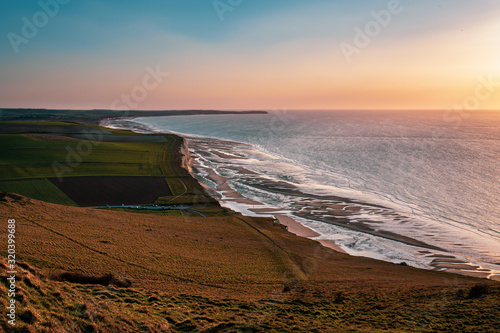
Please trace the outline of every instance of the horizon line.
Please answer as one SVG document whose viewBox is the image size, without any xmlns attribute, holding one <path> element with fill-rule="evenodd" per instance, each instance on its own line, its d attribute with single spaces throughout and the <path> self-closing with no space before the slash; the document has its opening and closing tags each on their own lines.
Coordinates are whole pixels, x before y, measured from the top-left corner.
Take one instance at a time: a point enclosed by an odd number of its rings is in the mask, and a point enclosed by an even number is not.
<svg viewBox="0 0 500 333">
<path fill-rule="evenodd" d="M 192 108 L 182 109 L 138 109 L 130 110 L 97 108 L 89 109 L 56 108 L 36 107 L 0 107 L 0 110 L 44 110 L 67 111 L 105 111 L 128 112 L 151 112 L 174 111 L 224 111 L 231 112 L 264 111 L 268 112 L 275 111 L 451 111 L 458 111 L 451 108 L 444 109 L 440 108 L 387 108 L 365 109 L 290 109 L 286 108 L 278 109 L 280 108 L 264 109 L 215 109 L 211 108 L 203 109 Z M 463 110 L 469 112 L 500 111 L 500 109 L 475 109 L 473 110 Z"/>
</svg>

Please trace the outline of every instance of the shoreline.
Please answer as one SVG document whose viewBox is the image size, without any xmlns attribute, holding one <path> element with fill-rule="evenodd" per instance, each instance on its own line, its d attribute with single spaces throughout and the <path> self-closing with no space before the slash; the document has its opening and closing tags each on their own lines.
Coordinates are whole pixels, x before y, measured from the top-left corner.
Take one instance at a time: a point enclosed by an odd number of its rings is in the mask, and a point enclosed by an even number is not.
<svg viewBox="0 0 500 333">
<path fill-rule="evenodd" d="M 339 252 L 347 254 L 347 252 L 342 249 L 338 244 L 331 240 L 323 239 L 315 239 L 313 238 L 321 236 L 320 234 L 294 220 L 293 218 L 283 215 L 274 215 L 279 220 L 280 224 L 287 226 L 287 230 L 292 233 L 298 236 L 315 240 L 320 243 L 324 246 Z"/>
<path fill-rule="evenodd" d="M 336 196 L 329 196 L 324 198 L 341 201 L 343 205 L 329 205 L 328 212 L 334 211 L 336 216 L 328 221 L 322 220 L 317 221 L 351 229 L 359 232 L 418 247 L 422 256 L 433 258 L 426 270 L 446 271 L 457 274 L 496 280 L 500 280 L 500 272 L 487 269 L 469 262 L 458 256 L 451 256 L 458 262 L 451 262 L 444 260 L 450 258 L 450 253 L 446 250 L 406 236 L 392 232 L 377 229 L 364 222 L 354 223 L 345 218 L 360 209 L 355 205 L 362 205 L 370 207 L 374 210 L 387 208 L 382 206 Z M 244 215 L 269 217 L 274 216 L 284 225 L 288 227 L 290 232 L 302 237 L 314 240 L 336 251 L 353 255 L 343 250 L 341 246 L 331 239 L 314 239 L 322 235 L 305 226 L 286 214 L 288 209 L 271 207 L 258 201 L 246 198 L 228 184 L 228 178 L 218 174 L 211 168 L 202 166 L 198 163 L 196 157 L 190 156 L 190 163 L 187 168 L 189 173 L 206 189 L 208 193 L 222 205 L 231 209 L 236 210 Z M 187 145 L 187 140 L 205 139 L 229 143 L 234 143 L 229 140 L 205 137 L 152 129 L 145 125 L 135 122 L 135 118 L 124 119 L 128 125 L 126 129 L 132 131 L 136 130 L 146 133 L 155 133 L 162 132 L 175 134 L 181 137 Z M 283 193 L 294 196 L 299 194 L 293 189 L 285 188 L 278 182 L 267 182 L 261 185 L 262 189 L 270 192 Z M 193 169 L 202 170 L 208 174 L 208 179 L 216 185 L 212 186 L 196 177 Z M 222 159 L 244 160 L 245 158 L 216 151 L 215 155 Z M 227 165 L 227 169 L 232 169 L 238 172 L 254 175 L 258 174 L 240 166 Z M 321 203 L 309 202 L 302 202 L 302 204 L 325 208 Z M 208 148 L 226 147 L 216 143 L 211 143 Z M 315 195 L 308 195 L 312 202 L 319 198 Z M 199 155 L 209 154 L 206 150 L 197 151 Z M 297 217 L 312 219 L 306 214 L 302 216 L 296 213 Z M 391 215 L 384 212 L 382 215 Z M 245 143 L 241 145 L 250 145 Z"/>
</svg>

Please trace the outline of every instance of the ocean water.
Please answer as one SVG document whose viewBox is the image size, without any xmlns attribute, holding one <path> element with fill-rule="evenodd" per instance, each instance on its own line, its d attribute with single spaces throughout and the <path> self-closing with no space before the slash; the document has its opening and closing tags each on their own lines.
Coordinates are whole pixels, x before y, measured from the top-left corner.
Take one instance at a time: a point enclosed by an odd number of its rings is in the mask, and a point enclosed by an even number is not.
<svg viewBox="0 0 500 333">
<path fill-rule="evenodd" d="M 411 112 L 407 111 L 273 111 L 266 115 L 237 115 L 139 118 L 135 121 L 153 130 L 175 132 L 188 136 L 191 151 L 196 160 L 194 171 L 199 179 L 215 187 L 210 171 L 225 177 L 230 187 L 246 198 L 264 203 L 266 207 L 279 208 L 281 213 L 288 215 L 321 234 L 317 239 L 332 239 L 350 254 L 367 256 L 394 262 L 404 261 L 413 266 L 435 269 L 453 269 L 453 265 L 437 261 L 436 257 L 453 258 L 460 269 L 472 272 L 479 276 L 498 278 L 500 271 L 500 112 L 474 112 L 459 124 L 446 122 L 442 111 Z M 225 205 L 248 214 L 260 214 L 248 206 L 229 200 Z M 422 242 L 425 246 L 403 241 L 391 233 Z M 338 224 L 333 216 L 344 220 Z M 350 228 L 360 224 L 363 228 Z"/>
</svg>

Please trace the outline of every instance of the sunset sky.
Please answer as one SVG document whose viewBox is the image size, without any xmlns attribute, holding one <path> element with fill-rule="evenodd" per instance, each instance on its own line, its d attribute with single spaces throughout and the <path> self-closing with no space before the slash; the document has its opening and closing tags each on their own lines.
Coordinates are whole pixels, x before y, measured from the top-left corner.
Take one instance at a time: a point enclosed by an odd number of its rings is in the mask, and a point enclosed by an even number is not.
<svg viewBox="0 0 500 333">
<path fill-rule="evenodd" d="M 0 5 L 0 107 L 29 107 L 86 109 L 103 108 L 150 110 L 189 109 L 448 109 L 464 106 L 482 109 L 500 109 L 500 0 L 466 0 L 360 0 L 356 1 L 320 0 L 201 0 L 101 1 L 51 0 L 31 1 L 3 0 Z"/>
</svg>

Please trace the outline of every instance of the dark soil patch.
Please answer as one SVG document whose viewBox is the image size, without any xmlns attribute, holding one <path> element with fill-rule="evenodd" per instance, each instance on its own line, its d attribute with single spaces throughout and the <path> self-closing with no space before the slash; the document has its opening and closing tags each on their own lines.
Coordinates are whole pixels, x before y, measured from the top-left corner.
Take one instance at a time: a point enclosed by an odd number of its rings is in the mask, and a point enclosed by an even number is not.
<svg viewBox="0 0 500 333">
<path fill-rule="evenodd" d="M 69 177 L 63 178 L 60 182 L 57 177 L 48 179 L 60 189 L 78 205 L 83 207 L 113 205 L 122 205 L 151 204 L 155 202 L 158 197 L 171 196 L 172 193 L 168 185 L 163 177 L 137 177 L 104 176 L 100 177 Z"/>
</svg>

